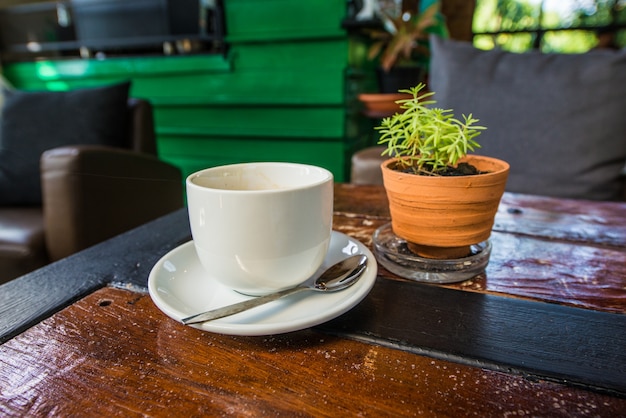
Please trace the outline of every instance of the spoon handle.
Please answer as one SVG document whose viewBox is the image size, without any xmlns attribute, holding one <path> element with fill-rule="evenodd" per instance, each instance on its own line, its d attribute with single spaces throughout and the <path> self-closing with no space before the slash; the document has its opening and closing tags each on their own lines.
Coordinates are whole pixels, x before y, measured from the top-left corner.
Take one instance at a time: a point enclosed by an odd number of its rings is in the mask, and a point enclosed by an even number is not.
<svg viewBox="0 0 626 418">
<path fill-rule="evenodd" d="M 221 318 L 235 314 L 267 303 L 288 295 L 296 293 L 310 288 L 303 286 L 299 286 L 247 300 L 191 316 L 182 319 L 182 323 L 186 325 L 204 322 Z"/>
</svg>

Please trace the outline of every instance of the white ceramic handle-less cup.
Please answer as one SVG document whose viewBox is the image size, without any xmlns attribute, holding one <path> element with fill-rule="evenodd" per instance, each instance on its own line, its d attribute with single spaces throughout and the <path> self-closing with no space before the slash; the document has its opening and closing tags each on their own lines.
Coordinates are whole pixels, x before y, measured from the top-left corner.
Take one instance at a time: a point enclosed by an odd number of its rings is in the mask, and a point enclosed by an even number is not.
<svg viewBox="0 0 626 418">
<path fill-rule="evenodd" d="M 320 267 L 327 253 L 332 226 L 333 204 L 333 177 L 331 172 L 322 168 L 308 165 L 289 163 L 243 163 L 206 169 L 190 175 L 186 181 L 188 207 L 192 236 L 199 259 L 209 275 L 226 286 L 244 294 L 261 295 L 294 286 L 306 280 Z"/>
</svg>

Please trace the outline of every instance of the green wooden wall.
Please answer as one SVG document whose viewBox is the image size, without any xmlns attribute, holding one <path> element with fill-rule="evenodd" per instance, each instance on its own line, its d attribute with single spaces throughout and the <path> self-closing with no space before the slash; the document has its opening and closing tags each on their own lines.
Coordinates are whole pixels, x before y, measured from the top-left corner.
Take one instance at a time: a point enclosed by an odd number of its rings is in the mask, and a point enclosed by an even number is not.
<svg viewBox="0 0 626 418">
<path fill-rule="evenodd" d="M 369 128 L 359 115 L 354 97 L 360 89 L 361 77 L 354 64 L 355 46 L 341 26 L 346 10 L 346 2 L 338 0 L 224 0 L 228 48 L 226 56 L 208 55 L 146 56 L 102 59 L 70 59 L 4 64 L 4 73 L 18 88 L 60 90 L 97 85 L 128 79 L 133 80 L 131 95 L 149 99 L 155 107 L 155 117 L 160 157 L 180 167 L 185 175 L 202 168 L 222 164 L 246 161 L 288 161 L 308 163 L 325 167 L 333 172 L 337 181 L 348 181 L 349 158 L 353 151 L 364 146 L 362 131 Z"/>
</svg>

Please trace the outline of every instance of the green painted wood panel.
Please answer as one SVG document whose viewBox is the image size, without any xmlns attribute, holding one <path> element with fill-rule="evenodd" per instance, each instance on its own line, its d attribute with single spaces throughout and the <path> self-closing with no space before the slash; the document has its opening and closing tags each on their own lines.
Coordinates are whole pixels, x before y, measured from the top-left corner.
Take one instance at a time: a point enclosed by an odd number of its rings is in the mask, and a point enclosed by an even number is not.
<svg viewBox="0 0 626 418">
<path fill-rule="evenodd" d="M 232 71 L 232 64 L 221 55 L 202 54 L 204 55 L 168 56 L 114 57 L 101 60 L 93 59 L 66 58 L 66 59 L 11 63 L 4 68 L 4 73 L 9 77 L 19 77 L 22 81 L 27 83 L 43 80 L 82 80 L 124 76 L 129 75 L 173 75 L 198 72 L 206 73 L 227 72 Z"/>
<path fill-rule="evenodd" d="M 196 106 L 160 106 L 155 108 L 155 116 L 158 121 L 157 134 L 175 134 L 215 136 L 226 134 L 236 136 L 292 138 L 296 137 L 310 139 L 327 139 L 342 142 L 344 138 L 345 107 L 286 107 L 226 106 L 218 107 Z"/>
<path fill-rule="evenodd" d="M 185 176 L 198 170 L 216 165 L 255 161 L 283 161 L 305 163 L 321 166 L 333 172 L 336 181 L 345 181 L 344 173 L 347 168 L 344 156 L 347 146 L 342 142 L 293 140 L 265 138 L 261 139 L 241 137 L 212 137 L 208 138 L 167 135 L 160 135 L 159 152 L 163 155 L 163 159 L 172 163 L 181 168 Z"/>
<path fill-rule="evenodd" d="M 329 37 L 342 37 L 346 34 L 341 28 L 341 21 L 344 17 L 346 12 L 346 2 L 341 0 L 225 0 L 225 12 L 228 33 L 227 38 L 228 42 L 257 41 Z"/>
</svg>

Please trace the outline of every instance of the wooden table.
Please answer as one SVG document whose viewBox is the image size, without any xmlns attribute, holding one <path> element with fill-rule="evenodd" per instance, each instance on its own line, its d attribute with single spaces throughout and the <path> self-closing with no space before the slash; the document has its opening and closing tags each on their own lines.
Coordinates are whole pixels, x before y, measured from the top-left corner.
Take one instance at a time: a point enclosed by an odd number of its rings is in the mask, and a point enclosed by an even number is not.
<svg viewBox="0 0 626 418">
<path fill-rule="evenodd" d="M 485 274 L 456 285 L 425 285 L 401 279 L 381 268 L 374 289 L 357 307 L 336 319 L 318 327 L 282 335 L 259 337 L 238 337 L 213 334 L 181 325 L 158 311 L 146 291 L 147 275 L 158 258 L 190 238 L 187 216 L 184 209 L 0 287 L 0 416 L 296 416 L 468 416 L 625 416 L 626 407 L 626 204 L 585 202 L 506 194 L 495 222 L 491 260 Z M 334 228 L 370 246 L 374 230 L 389 221 L 384 192 L 381 187 L 336 185 Z"/>
</svg>

